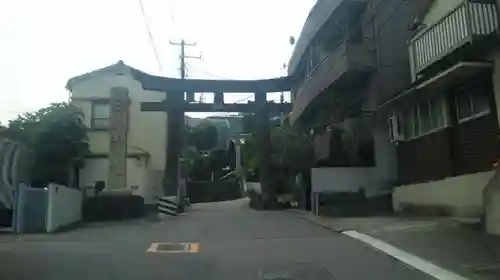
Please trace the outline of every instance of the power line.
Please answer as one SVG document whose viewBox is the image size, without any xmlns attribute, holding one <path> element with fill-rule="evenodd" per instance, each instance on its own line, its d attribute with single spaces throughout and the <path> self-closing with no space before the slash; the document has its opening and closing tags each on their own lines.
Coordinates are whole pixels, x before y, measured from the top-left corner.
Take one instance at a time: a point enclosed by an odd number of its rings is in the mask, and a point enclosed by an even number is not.
<svg viewBox="0 0 500 280">
<path fill-rule="evenodd" d="M 226 80 L 230 80 L 230 78 L 223 76 L 211 73 L 211 72 L 204 70 L 199 70 L 200 72 L 219 79 Z M 239 103 L 247 100 L 255 96 L 252 94 L 247 96 L 246 97 L 236 101 L 236 102 L 233 103 Z M 202 95 L 203 97 L 203 94 Z"/>
<path fill-rule="evenodd" d="M 185 50 L 186 46 L 196 46 L 196 43 L 186 43 L 185 40 L 181 40 L 181 42 L 170 42 L 171 45 L 176 45 L 180 46 L 180 57 L 179 55 L 180 63 L 180 75 L 181 79 L 185 79 L 186 77 L 186 59 L 201 59 L 201 56 L 193 57 L 195 56 L 189 56 L 185 54 Z M 194 102 L 195 100 L 195 96 L 194 92 L 187 92 L 185 93 L 187 102 Z"/>
<path fill-rule="evenodd" d="M 174 0 L 168 0 L 168 11 L 171 23 L 175 30 L 176 28 L 177 30 L 177 23 L 175 18 L 175 14 L 174 10 L 175 10 L 173 3 L 174 3 Z"/>
<path fill-rule="evenodd" d="M 200 68 L 196 70 L 199 71 L 199 72 L 216 78 L 224 80 L 231 80 L 233 79 L 226 76 L 221 75 L 212 73 L 212 72 L 207 70 L 203 67 L 198 67 L 196 68 Z M 199 66 L 198 64 L 197 66 Z"/>
<path fill-rule="evenodd" d="M 154 43 L 153 35 L 152 34 L 148 19 L 147 18 L 142 0 L 138 0 L 138 1 L 141 11 L 145 24 L 146 28 L 148 32 L 150 44 L 152 48 L 158 64 L 158 67 L 160 71 L 160 73 L 163 73 L 163 70 L 157 49 Z"/>
<path fill-rule="evenodd" d="M 239 103 L 247 100 L 253 97 L 254 97 L 253 93 L 252 95 L 250 95 L 242 99 L 235 102 L 233 103 Z"/>
</svg>

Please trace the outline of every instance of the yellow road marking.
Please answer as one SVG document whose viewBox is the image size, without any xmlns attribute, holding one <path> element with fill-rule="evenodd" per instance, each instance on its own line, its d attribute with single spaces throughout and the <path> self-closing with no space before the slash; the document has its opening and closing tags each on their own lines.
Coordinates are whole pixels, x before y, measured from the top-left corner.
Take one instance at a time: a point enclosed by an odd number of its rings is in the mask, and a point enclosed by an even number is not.
<svg viewBox="0 0 500 280">
<path fill-rule="evenodd" d="M 189 246 L 189 252 L 194 253 L 198 253 L 200 250 L 200 244 L 198 243 L 191 243 Z"/>
</svg>

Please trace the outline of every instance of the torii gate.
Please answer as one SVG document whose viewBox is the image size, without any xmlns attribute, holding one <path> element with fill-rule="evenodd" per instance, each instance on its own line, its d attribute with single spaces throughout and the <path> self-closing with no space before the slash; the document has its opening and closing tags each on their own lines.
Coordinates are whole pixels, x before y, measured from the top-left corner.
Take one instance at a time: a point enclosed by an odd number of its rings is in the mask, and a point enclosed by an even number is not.
<svg viewBox="0 0 500 280">
<path fill-rule="evenodd" d="M 269 111 L 282 112 L 291 112 L 292 104 L 268 103 L 266 99 L 267 93 L 290 91 L 294 79 L 290 76 L 272 79 L 256 80 L 216 80 L 176 79 L 150 75 L 131 68 L 132 77 L 141 83 L 143 89 L 148 90 L 164 92 L 168 97 L 165 102 L 141 102 L 141 111 L 166 111 L 168 115 L 167 122 L 167 144 L 166 164 L 163 179 L 164 196 L 176 196 L 179 185 L 180 171 L 179 159 L 182 149 L 184 133 L 184 112 L 255 112 L 257 117 L 258 129 L 257 137 L 261 155 L 259 164 L 261 171 L 261 182 L 264 192 L 268 189 L 266 185 L 271 175 L 269 171 L 270 155 Z M 255 102 L 250 104 L 224 104 L 223 93 L 255 93 Z M 202 93 L 215 93 L 215 99 L 220 104 L 203 104 L 189 103 L 184 100 L 184 94 L 194 94 L 195 92 Z"/>
</svg>

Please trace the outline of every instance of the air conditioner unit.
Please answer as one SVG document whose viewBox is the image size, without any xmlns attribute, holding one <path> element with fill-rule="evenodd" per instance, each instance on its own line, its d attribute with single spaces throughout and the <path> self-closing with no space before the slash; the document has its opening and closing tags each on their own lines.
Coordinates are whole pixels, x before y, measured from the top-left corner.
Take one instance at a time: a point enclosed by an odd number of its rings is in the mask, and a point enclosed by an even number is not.
<svg viewBox="0 0 500 280">
<path fill-rule="evenodd" d="M 392 142 L 399 142 L 404 140 L 404 136 L 402 132 L 399 116 L 397 114 L 393 114 L 388 120 L 389 136 L 389 141 Z"/>
</svg>

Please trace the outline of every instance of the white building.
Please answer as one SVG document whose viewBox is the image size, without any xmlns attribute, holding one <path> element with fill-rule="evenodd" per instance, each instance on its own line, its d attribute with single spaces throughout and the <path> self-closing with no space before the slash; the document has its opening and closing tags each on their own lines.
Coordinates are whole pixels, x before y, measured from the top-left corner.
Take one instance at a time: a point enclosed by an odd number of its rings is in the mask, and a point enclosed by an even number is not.
<svg viewBox="0 0 500 280">
<path fill-rule="evenodd" d="M 141 84 L 132 78 L 129 67 L 120 60 L 118 63 L 107 67 L 84 74 L 70 79 L 66 87 L 71 93 L 71 103 L 80 108 L 84 114 L 84 121 L 87 126 L 91 153 L 87 157 L 84 164 L 79 173 L 79 188 L 94 186 L 97 181 L 107 181 L 109 169 L 110 137 L 109 129 L 110 107 L 110 92 L 112 87 L 119 87 L 128 89 L 128 96 L 129 100 L 126 144 L 126 184 L 121 191 L 143 196 L 147 204 L 154 203 L 156 197 L 162 195 L 162 187 L 161 183 L 165 164 L 166 152 L 167 117 L 165 112 L 141 112 L 141 102 L 149 102 L 164 101 L 167 95 L 163 92 L 149 91 L 142 89 Z"/>
</svg>

